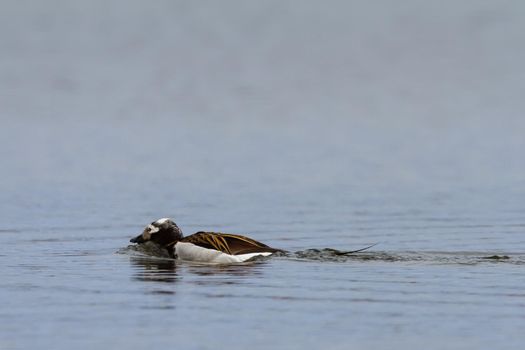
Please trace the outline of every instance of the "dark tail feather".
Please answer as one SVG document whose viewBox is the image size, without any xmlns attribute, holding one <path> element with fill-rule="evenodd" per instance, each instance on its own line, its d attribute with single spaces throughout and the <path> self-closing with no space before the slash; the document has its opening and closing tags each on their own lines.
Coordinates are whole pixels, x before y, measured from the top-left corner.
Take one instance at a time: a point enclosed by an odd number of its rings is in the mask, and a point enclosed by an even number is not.
<svg viewBox="0 0 525 350">
<path fill-rule="evenodd" d="M 371 245 L 364 248 L 359 249 L 357 250 L 349 251 L 345 251 L 333 250 L 335 255 L 347 255 L 355 253 L 364 251 L 377 245 L 379 243 L 375 243 Z"/>
</svg>

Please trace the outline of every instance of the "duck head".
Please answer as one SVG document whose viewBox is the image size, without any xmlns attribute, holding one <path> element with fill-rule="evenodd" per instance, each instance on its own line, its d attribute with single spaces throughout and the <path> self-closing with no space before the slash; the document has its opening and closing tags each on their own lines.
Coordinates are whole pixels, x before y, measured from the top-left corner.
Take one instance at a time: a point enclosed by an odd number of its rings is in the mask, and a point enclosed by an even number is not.
<svg viewBox="0 0 525 350">
<path fill-rule="evenodd" d="M 176 242 L 182 238 L 182 232 L 179 228 L 171 219 L 167 218 L 163 218 L 153 222 L 145 227 L 144 231 L 139 235 L 135 237 L 130 240 L 131 243 L 144 243 L 150 241 L 158 244 L 162 246 L 167 246 Z"/>
</svg>

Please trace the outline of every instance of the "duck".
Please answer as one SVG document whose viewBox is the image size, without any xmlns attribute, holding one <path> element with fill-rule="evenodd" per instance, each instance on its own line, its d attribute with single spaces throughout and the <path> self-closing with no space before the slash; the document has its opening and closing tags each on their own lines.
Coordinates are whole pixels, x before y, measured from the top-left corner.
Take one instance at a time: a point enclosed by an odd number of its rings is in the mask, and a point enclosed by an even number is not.
<svg viewBox="0 0 525 350">
<path fill-rule="evenodd" d="M 131 243 L 142 244 L 149 242 L 155 243 L 163 249 L 166 249 L 170 257 L 179 260 L 195 262 L 223 264 L 245 262 L 253 259 L 257 257 L 266 257 L 279 252 L 285 253 L 285 251 L 271 247 L 255 240 L 241 235 L 225 233 L 200 231 L 185 237 L 181 230 L 171 218 L 161 218 L 151 223 L 145 227 L 142 233 L 130 240 Z"/>
</svg>

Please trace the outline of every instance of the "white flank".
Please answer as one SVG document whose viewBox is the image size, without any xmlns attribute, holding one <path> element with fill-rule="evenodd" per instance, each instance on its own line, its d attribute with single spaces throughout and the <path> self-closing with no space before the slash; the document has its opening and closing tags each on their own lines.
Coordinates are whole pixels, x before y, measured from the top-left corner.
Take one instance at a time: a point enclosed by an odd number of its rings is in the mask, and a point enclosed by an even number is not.
<svg viewBox="0 0 525 350">
<path fill-rule="evenodd" d="M 179 242 L 175 246 L 175 251 L 178 259 L 189 261 L 215 263 L 234 263 L 246 261 L 256 256 L 268 256 L 272 254 L 271 252 L 252 253 L 239 255 L 230 255 L 216 250 L 200 247 L 191 243 Z"/>
</svg>

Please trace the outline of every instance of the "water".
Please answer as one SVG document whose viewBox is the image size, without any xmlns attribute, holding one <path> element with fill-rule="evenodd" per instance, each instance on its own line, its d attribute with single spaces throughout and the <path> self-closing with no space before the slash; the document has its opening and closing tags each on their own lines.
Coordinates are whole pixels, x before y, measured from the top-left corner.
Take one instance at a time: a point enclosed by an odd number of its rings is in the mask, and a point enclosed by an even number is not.
<svg viewBox="0 0 525 350">
<path fill-rule="evenodd" d="M 113 1 L 67 2 L 49 1 L 40 3 L 2 2 L 0 14 L 0 162 L 0 267 L 0 349 L 185 348 L 387 349 L 395 348 L 460 349 L 521 348 L 525 337 L 525 218 L 525 143 L 523 47 L 525 8 L 520 2 L 440 2 L 439 6 L 415 2 L 227 2 L 216 3 Z M 187 235 L 203 229 L 246 234 L 269 245 L 299 253 L 241 265 L 217 266 L 182 263 L 141 255 L 128 248 L 128 240 L 154 219 L 171 216 Z M 336 256 L 323 248 L 350 250 L 377 243 L 371 250 L 348 257 Z"/>
</svg>

